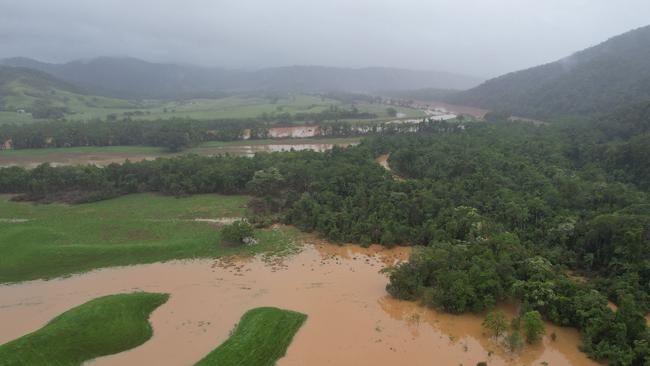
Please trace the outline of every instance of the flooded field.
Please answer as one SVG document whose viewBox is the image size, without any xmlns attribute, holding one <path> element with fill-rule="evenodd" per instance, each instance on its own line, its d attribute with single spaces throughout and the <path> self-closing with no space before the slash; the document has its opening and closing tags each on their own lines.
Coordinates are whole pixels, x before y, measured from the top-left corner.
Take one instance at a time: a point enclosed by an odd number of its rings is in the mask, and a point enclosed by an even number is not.
<svg viewBox="0 0 650 366">
<path fill-rule="evenodd" d="M 291 127 L 279 127 L 269 128 L 269 137 L 274 138 L 303 138 L 314 137 L 320 134 L 320 126 L 293 126 Z"/>
<path fill-rule="evenodd" d="M 23 150 L 0 151 L 0 167 L 17 166 L 32 168 L 48 161 L 52 166 L 77 165 L 91 164 L 98 166 L 104 166 L 114 163 L 121 163 L 127 160 L 133 161 L 151 160 L 161 157 L 168 157 L 191 153 L 206 156 L 229 154 L 241 156 L 252 156 L 258 152 L 275 152 L 295 150 L 312 150 L 322 152 L 330 149 L 334 146 L 340 146 L 344 147 L 357 144 L 360 139 L 350 138 L 343 138 L 339 139 L 304 139 L 254 140 L 202 145 L 176 154 L 166 153 L 160 149 L 151 147 L 108 147 L 86 148 L 62 148 Z"/>
<path fill-rule="evenodd" d="M 417 101 L 415 102 L 424 106 L 420 108 L 433 109 L 442 109 L 450 112 L 450 113 L 470 115 L 477 118 L 483 118 L 488 111 L 484 109 L 478 108 L 459 105 L 450 104 L 445 102 L 439 101 Z"/>
<path fill-rule="evenodd" d="M 89 273 L 50 281 L 35 281 L 0 287 L 0 344 L 37 329 L 62 312 L 96 297 L 114 293 L 141 291 L 171 293 L 169 301 L 153 312 L 150 320 L 154 329 L 153 338 L 143 345 L 130 351 L 97 359 L 89 364 L 99 365 L 191 365 L 227 338 L 243 313 L 254 307 L 273 306 L 305 313 L 310 317 L 297 334 L 285 357 L 278 362 L 280 366 L 303 365 L 474 365 L 480 361 L 487 361 L 491 365 L 538 365 L 543 362 L 553 365 L 596 365 L 578 351 L 579 337 L 575 330 L 547 325 L 547 335 L 539 345 L 526 347 L 520 355 L 509 354 L 482 332 L 481 325 L 482 317 L 477 315 L 456 316 L 438 313 L 414 303 L 391 299 L 385 292 L 386 276 L 379 272 L 384 266 L 408 258 L 409 248 L 386 249 L 376 246 L 366 249 L 356 246 L 335 246 L 308 237 L 300 252 L 284 259 L 262 257 L 215 260 L 180 261 L 97 270 Z M 551 340 L 550 333 L 556 333 L 556 341 Z M 511 314 L 515 309 L 506 307 Z"/>
</svg>

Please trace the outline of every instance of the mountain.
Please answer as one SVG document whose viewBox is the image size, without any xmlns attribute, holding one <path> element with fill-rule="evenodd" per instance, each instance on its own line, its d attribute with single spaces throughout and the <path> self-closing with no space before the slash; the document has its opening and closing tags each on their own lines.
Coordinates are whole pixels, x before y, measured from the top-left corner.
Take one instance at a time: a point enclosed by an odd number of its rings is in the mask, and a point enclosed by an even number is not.
<svg viewBox="0 0 650 366">
<path fill-rule="evenodd" d="M 62 64 L 47 63 L 25 58 L 14 58 L 1 60 L 0 64 L 31 68 L 39 70 L 76 85 L 90 93 L 114 97 L 129 98 L 176 98 L 204 96 L 226 92 L 261 91 L 323 92 L 330 91 L 367 92 L 429 88 L 452 89 L 465 89 L 478 85 L 482 80 L 473 77 L 441 72 L 408 70 L 389 68 L 364 68 L 358 69 L 315 66 L 298 66 L 267 68 L 255 71 L 241 71 L 185 65 L 152 63 L 132 58 L 116 58 L 102 57 L 85 61 L 74 61 Z"/>
<path fill-rule="evenodd" d="M 216 69 L 204 69 L 198 67 L 151 63 L 131 58 L 114 58 L 102 57 L 86 61 L 74 61 L 63 64 L 56 64 L 46 63 L 26 58 L 13 58 L 0 61 L 1 64 L 13 66 L 26 67 L 39 70 L 76 85 L 88 93 L 123 98 L 154 98 L 170 96 L 188 96 L 197 91 L 208 94 L 217 90 L 215 86 L 222 83 L 230 77 L 233 73 Z"/>
<path fill-rule="evenodd" d="M 552 63 L 508 74 L 489 80 L 475 88 L 447 97 L 448 102 L 493 110 L 506 111 L 516 115 L 543 119 L 570 116 L 589 115 L 605 112 L 623 104 L 641 102 L 650 99 L 650 26 L 645 26 L 612 38 L 596 46 L 584 50 Z"/>
</svg>

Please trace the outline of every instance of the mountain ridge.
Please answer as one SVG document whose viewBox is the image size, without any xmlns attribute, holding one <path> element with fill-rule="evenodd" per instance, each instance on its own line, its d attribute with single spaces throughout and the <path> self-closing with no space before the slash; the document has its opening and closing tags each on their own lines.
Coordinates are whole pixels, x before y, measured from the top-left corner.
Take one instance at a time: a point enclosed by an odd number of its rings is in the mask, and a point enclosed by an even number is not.
<svg viewBox="0 0 650 366">
<path fill-rule="evenodd" d="M 613 109 L 619 105 L 650 100 L 650 31 L 650 26 L 644 26 L 611 38 L 595 46 L 574 53 L 557 61 L 526 69 L 509 73 L 489 80 L 474 88 L 446 97 L 448 102 L 494 110 L 507 111 L 514 114 L 536 118 L 553 118 L 582 115 L 589 115 Z"/>
<path fill-rule="evenodd" d="M 105 96 L 127 98 L 170 98 L 208 96 L 212 93 L 255 91 L 263 90 L 289 92 L 324 92 L 341 90 L 366 93 L 387 90 L 401 90 L 431 87 L 449 89 L 465 89 L 479 84 L 483 80 L 474 77 L 444 72 L 411 70 L 382 67 L 348 68 L 311 65 L 300 65 L 266 68 L 253 71 L 229 70 L 224 68 L 149 62 L 133 58 L 100 57 L 88 60 L 77 60 L 61 64 L 47 63 L 23 57 L 17 57 L 0 60 L 0 64 L 33 68 L 42 71 L 87 90 L 91 93 Z"/>
</svg>

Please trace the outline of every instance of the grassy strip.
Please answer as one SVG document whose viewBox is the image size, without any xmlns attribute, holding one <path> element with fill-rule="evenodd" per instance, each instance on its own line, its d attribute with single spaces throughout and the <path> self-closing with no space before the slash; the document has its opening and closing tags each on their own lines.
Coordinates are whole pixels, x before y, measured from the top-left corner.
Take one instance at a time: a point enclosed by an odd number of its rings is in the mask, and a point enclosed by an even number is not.
<svg viewBox="0 0 650 366">
<path fill-rule="evenodd" d="M 107 296 L 95 299 L 65 312 L 52 320 L 42 328 L 32 333 L 0 346 L 0 366 L 17 365 L 61 365 L 80 365 L 85 361 L 101 356 L 118 353 L 139 346 L 152 337 L 152 329 L 148 321 L 149 316 L 152 311 L 167 301 L 168 294 L 144 293 L 132 293 Z"/>
<path fill-rule="evenodd" d="M 220 229 L 211 223 L 192 221 L 198 218 L 242 217 L 246 211 L 245 206 L 249 199 L 245 196 L 197 195 L 191 197 L 179 198 L 149 194 L 137 194 L 89 204 L 73 205 L 53 204 L 45 205 L 11 202 L 5 197 L 0 197 L 0 277 L 0 283 L 49 278 L 105 267 L 156 262 L 175 259 L 198 258 L 212 258 L 234 254 L 251 254 L 283 251 L 293 244 L 294 229 L 262 230 L 255 232 L 260 244 L 252 246 L 229 246 L 221 243 Z M 23 222 L 10 221 L 15 219 L 28 220 Z"/>
<path fill-rule="evenodd" d="M 68 155 L 80 155 L 80 156 L 92 154 L 115 154 L 154 155 L 173 155 L 171 154 L 166 154 L 163 148 L 146 146 L 139 146 L 92 146 L 74 147 L 52 148 L 16 149 L 18 150 L 4 150 L 0 151 L 0 157 L 4 157 L 39 156 L 49 157 L 53 154 Z"/>
<path fill-rule="evenodd" d="M 269 307 L 251 309 L 243 315 L 239 324 L 232 335 L 222 344 L 197 363 L 196 366 L 209 366 L 213 365 L 226 366 L 242 365 L 249 366 L 272 366 L 279 358 L 283 357 L 295 334 L 307 318 L 306 314 Z"/>
<path fill-rule="evenodd" d="M 120 118 L 126 117 L 125 113 L 142 112 L 130 117 L 139 120 L 150 120 L 176 118 L 187 118 L 200 120 L 256 118 L 264 114 L 287 113 L 294 115 L 298 113 L 319 113 L 333 106 L 349 109 L 349 105 L 332 99 L 306 95 L 297 95 L 272 101 L 266 98 L 238 96 L 211 99 L 203 98 L 180 101 L 151 100 L 141 103 L 133 103 L 125 100 L 76 94 L 57 89 L 56 95 L 44 95 L 34 88 L 17 85 L 12 89 L 13 95 L 2 98 L 5 105 L 10 105 L 16 108 L 27 108 L 39 100 L 51 101 L 52 105 L 65 107 L 72 112 L 65 117 L 69 120 L 83 121 L 97 118 L 104 119 L 109 115 L 114 115 Z M 14 111 L 0 111 L 0 124 L 9 123 L 31 123 L 35 121 L 29 113 L 18 114 Z M 386 111 L 389 105 L 358 102 L 354 104 L 359 111 L 374 113 L 381 119 L 389 118 Z M 408 117 L 423 116 L 423 112 L 410 108 L 394 107 L 398 112 L 406 114 Z M 41 97 L 32 97 L 35 93 Z"/>
</svg>

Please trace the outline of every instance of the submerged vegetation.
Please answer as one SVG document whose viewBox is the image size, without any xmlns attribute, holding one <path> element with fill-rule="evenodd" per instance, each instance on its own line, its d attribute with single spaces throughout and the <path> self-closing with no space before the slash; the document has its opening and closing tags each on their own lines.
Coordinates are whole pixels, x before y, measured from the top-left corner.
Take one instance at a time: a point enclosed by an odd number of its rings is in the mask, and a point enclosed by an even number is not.
<svg viewBox="0 0 650 366">
<path fill-rule="evenodd" d="M 308 317 L 297 312 L 268 307 L 251 309 L 244 314 L 230 337 L 222 344 L 197 363 L 196 366 L 233 366 L 237 365 L 256 366 L 273 366 L 277 360 L 284 356 L 288 347 L 296 333 Z"/>
<path fill-rule="evenodd" d="M 307 151 L 257 155 L 252 158 L 187 156 L 134 163 L 113 164 L 105 168 L 40 166 L 36 169 L 8 168 L 0 170 L 0 192 L 24 194 L 13 199 L 88 202 L 139 192 L 156 192 L 175 195 L 206 193 L 251 194 L 252 223 L 263 225 L 277 219 L 339 242 L 378 243 L 385 245 L 419 245 L 408 262 L 391 269 L 388 290 L 394 297 L 420 301 L 444 311 L 456 313 L 489 309 L 505 299 L 519 300 L 525 322 L 508 336 L 516 347 L 523 338 L 534 343 L 539 336 L 527 325 L 536 312 L 549 321 L 581 329 L 586 353 L 597 359 L 607 360 L 613 365 L 641 364 L 650 356 L 649 337 L 643 315 L 650 310 L 650 235 L 648 143 L 647 103 L 592 123 L 540 126 L 506 121 L 463 126 L 451 123 L 423 123 L 416 134 L 386 134 L 364 140 L 358 147 L 336 148 L 323 154 Z M 403 179 L 399 180 L 373 161 L 377 156 L 390 153 L 390 168 Z M 619 305 L 616 313 L 607 308 L 607 299 Z M 576 281 L 569 273 L 582 275 L 587 281 Z"/>
<path fill-rule="evenodd" d="M 0 366 L 34 365 L 54 365 L 69 366 L 80 365 L 89 360 L 102 356 L 121 352 L 139 346 L 151 338 L 153 332 L 148 320 L 151 312 L 167 301 L 169 295 L 150 293 L 133 293 L 101 297 L 69 310 L 55 318 L 42 328 L 32 333 L 0 346 Z"/>
</svg>

